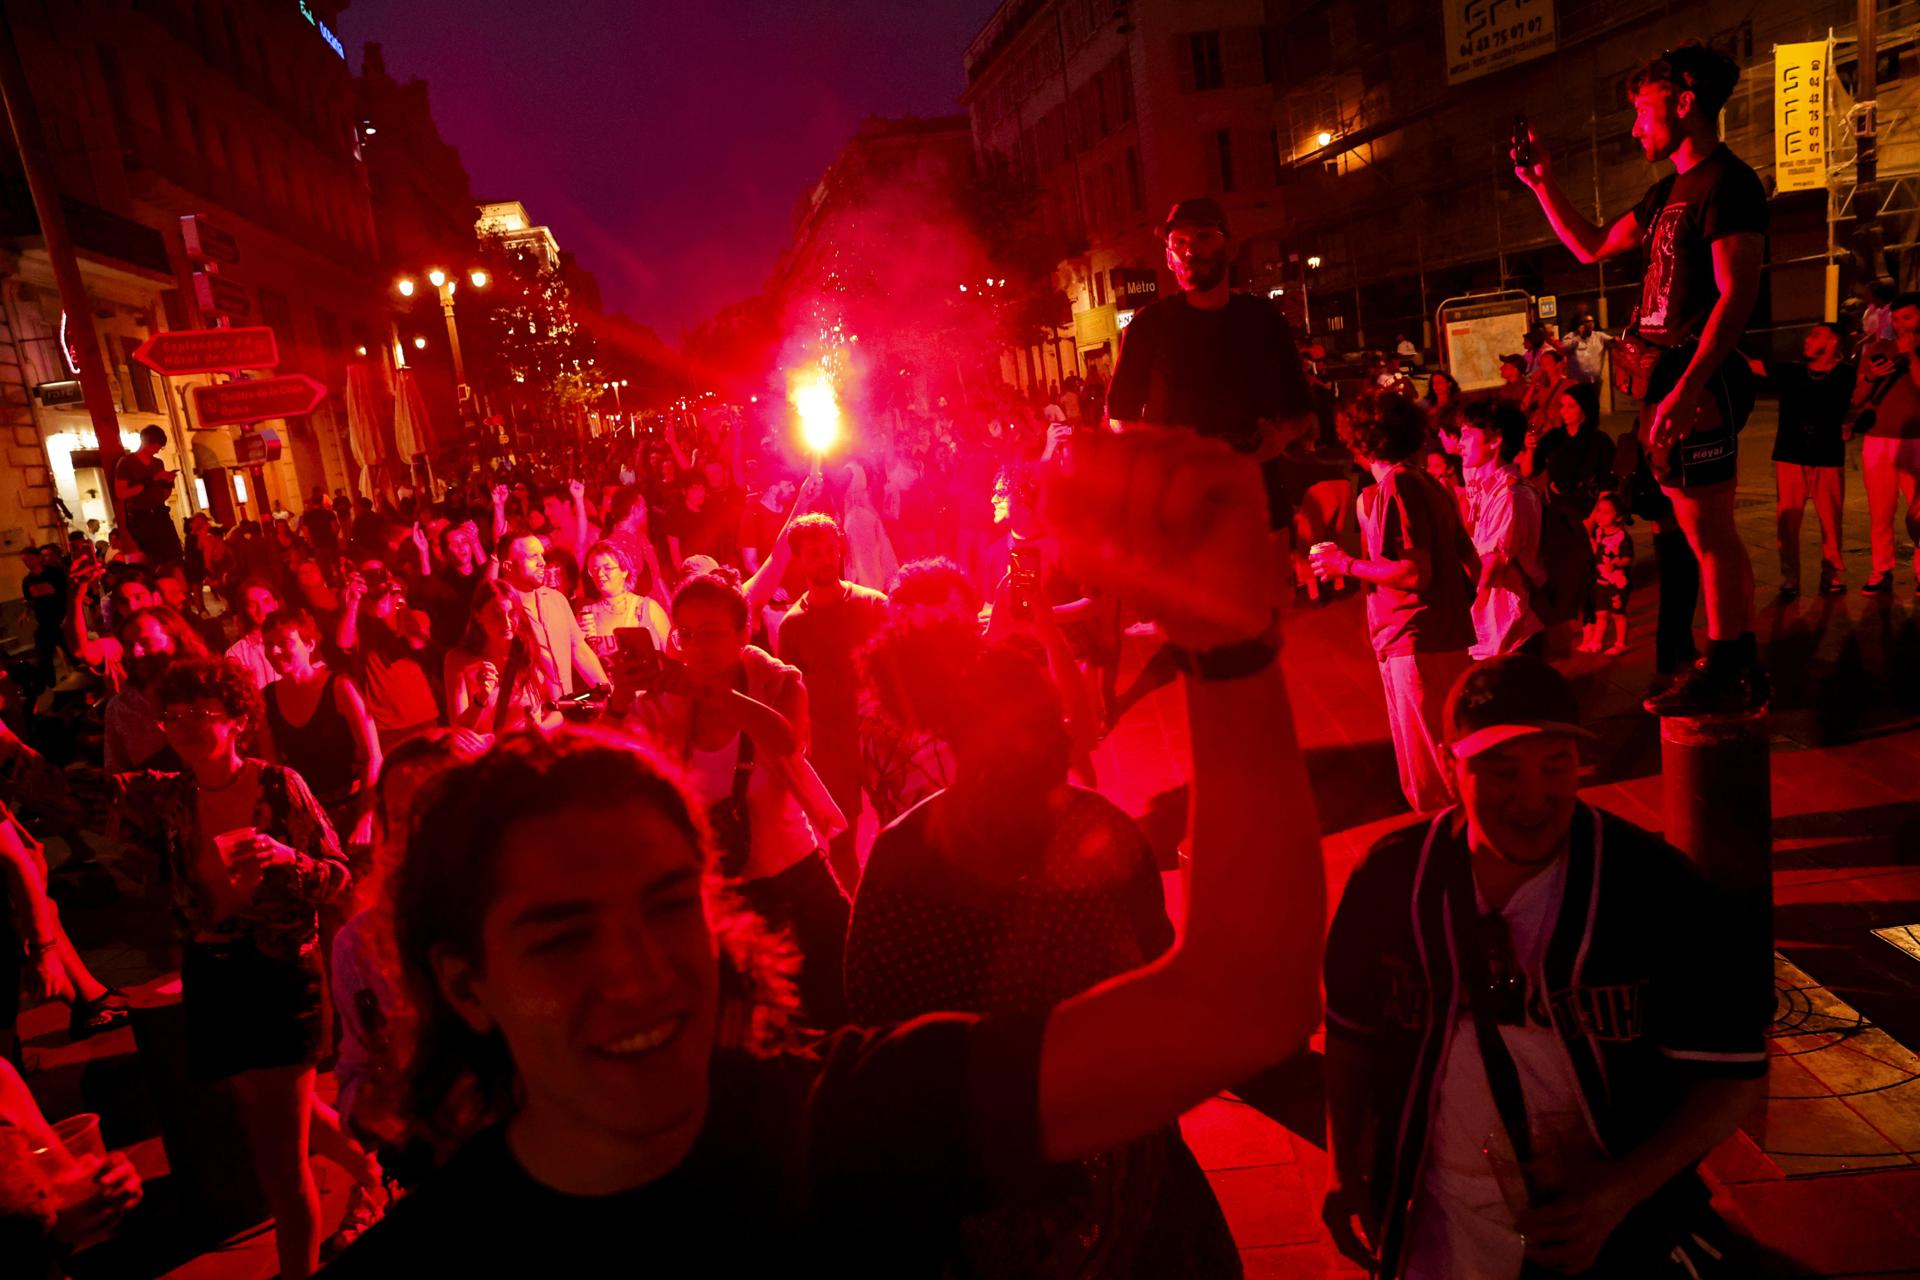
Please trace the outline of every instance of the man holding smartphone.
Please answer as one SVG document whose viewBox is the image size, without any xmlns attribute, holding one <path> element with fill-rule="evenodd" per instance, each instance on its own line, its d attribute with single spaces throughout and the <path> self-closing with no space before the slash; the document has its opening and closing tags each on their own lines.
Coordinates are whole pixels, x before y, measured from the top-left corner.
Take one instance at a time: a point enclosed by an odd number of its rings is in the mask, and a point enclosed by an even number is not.
<svg viewBox="0 0 1920 1280">
<path fill-rule="evenodd" d="M 115 469 L 114 492 L 124 514 L 127 532 L 153 565 L 182 561 L 184 552 L 169 511 L 175 477 L 158 458 L 159 451 L 168 443 L 166 429 L 149 425 L 141 430 L 139 450 L 122 456 Z"/>
<path fill-rule="evenodd" d="M 1535 193 L 1558 238 L 1585 264 L 1644 248 L 1647 267 L 1633 338 L 1646 347 L 1640 431 L 1656 476 L 1702 568 L 1709 638 L 1707 657 L 1643 704 L 1660 716 L 1742 713 L 1764 707 L 1770 692 L 1752 629 L 1753 577 L 1750 558 L 1734 523 L 1738 436 L 1754 401 L 1752 376 L 1736 345 L 1757 301 L 1767 219 L 1766 190 L 1755 173 L 1719 140 L 1718 116 L 1740 75 L 1734 61 L 1692 40 L 1650 59 L 1630 80 L 1636 117 L 1632 132 L 1650 163 L 1672 159 L 1676 171 L 1653 185 L 1637 206 L 1603 228 L 1589 222 L 1551 178 L 1548 158 L 1532 135 L 1513 151 L 1516 176 Z M 1634 344 L 1623 339 L 1613 348 L 1616 368 L 1630 359 Z"/>
</svg>

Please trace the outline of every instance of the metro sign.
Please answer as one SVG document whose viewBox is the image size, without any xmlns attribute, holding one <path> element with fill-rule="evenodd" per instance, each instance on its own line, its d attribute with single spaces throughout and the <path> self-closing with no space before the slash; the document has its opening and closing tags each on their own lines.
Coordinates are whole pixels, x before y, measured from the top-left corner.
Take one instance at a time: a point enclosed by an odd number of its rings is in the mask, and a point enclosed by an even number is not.
<svg viewBox="0 0 1920 1280">
<path fill-rule="evenodd" d="M 235 319 L 245 319 L 252 315 L 252 302 L 243 287 L 208 271 L 195 271 L 192 276 L 195 298 L 201 310 Z"/>
<path fill-rule="evenodd" d="M 216 386 L 201 386 L 193 389 L 193 399 L 200 426 L 207 427 L 302 416 L 311 412 L 324 401 L 328 393 L 323 384 L 303 373 L 269 378 L 232 382 Z"/>
<path fill-rule="evenodd" d="M 264 325 L 195 330 L 180 330 L 158 333 L 148 338 L 132 353 L 134 358 L 165 377 L 239 369 L 273 368 L 278 362 L 277 342 L 273 329 Z"/>
</svg>

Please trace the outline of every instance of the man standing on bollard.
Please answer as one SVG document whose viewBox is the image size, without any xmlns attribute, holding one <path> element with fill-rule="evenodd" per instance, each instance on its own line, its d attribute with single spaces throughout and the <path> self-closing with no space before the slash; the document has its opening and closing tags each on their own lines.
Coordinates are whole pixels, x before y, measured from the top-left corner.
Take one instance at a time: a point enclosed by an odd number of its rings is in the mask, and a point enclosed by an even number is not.
<svg viewBox="0 0 1920 1280">
<path fill-rule="evenodd" d="M 1751 168 L 1732 153 L 1718 138 L 1718 116 L 1740 75 L 1736 63 L 1690 40 L 1651 59 L 1629 80 L 1636 116 L 1633 131 L 1649 161 L 1673 160 L 1676 171 L 1656 183 L 1633 209 L 1602 229 L 1588 221 L 1551 177 L 1548 158 L 1530 133 L 1512 150 L 1516 175 L 1535 193 L 1557 236 L 1584 263 L 1643 249 L 1648 265 L 1635 323 L 1612 347 L 1616 381 L 1642 402 L 1640 429 L 1655 473 L 1702 568 L 1709 639 L 1707 656 L 1666 689 L 1645 699 L 1646 710 L 1661 716 L 1735 714 L 1764 708 L 1770 692 L 1752 629 L 1753 575 L 1750 559 L 1734 522 L 1738 434 L 1754 404 L 1752 375 L 1736 346 L 1758 297 L 1761 260 L 1768 217 L 1765 188 Z"/>
<path fill-rule="evenodd" d="M 175 477 L 156 456 L 168 441 L 166 430 L 156 425 L 141 429 L 139 450 L 121 456 L 112 481 L 126 531 L 153 566 L 182 561 L 184 552 L 169 512 Z"/>
</svg>

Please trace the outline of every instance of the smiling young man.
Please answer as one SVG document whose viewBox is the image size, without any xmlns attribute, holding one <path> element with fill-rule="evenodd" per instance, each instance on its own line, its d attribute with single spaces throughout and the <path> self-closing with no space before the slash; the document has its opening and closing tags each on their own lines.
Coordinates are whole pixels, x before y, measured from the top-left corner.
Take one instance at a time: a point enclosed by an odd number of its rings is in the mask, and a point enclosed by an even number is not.
<svg viewBox="0 0 1920 1280">
<path fill-rule="evenodd" d="M 1518 654 L 1477 665 L 1453 687 L 1446 710 L 1446 740 L 1458 805 L 1382 838 L 1349 880 L 1329 935 L 1325 960 L 1330 1179 L 1322 1214 L 1339 1248 L 1386 1280 L 1497 1279 L 1547 1271 L 1602 1277 L 1685 1277 L 1723 1250 L 1724 1240 L 1694 1167 L 1763 1096 L 1772 993 L 1750 944 L 1730 939 L 1729 912 L 1678 853 L 1645 831 L 1578 801 L 1583 730 L 1572 687 L 1545 661 Z"/>
<path fill-rule="evenodd" d="M 1701 566 L 1709 640 L 1707 657 L 1666 689 L 1645 699 L 1646 710 L 1663 717 L 1746 712 L 1764 707 L 1770 692 L 1752 628 L 1753 580 L 1751 561 L 1734 521 L 1738 434 L 1754 404 L 1752 374 L 1736 346 L 1757 302 L 1768 214 L 1766 189 L 1751 167 L 1732 153 L 1719 138 L 1718 117 L 1741 73 L 1732 59 L 1691 40 L 1650 59 L 1629 81 L 1635 112 L 1633 135 L 1651 164 L 1671 160 L 1675 171 L 1654 184 L 1634 208 L 1604 227 L 1590 223 L 1552 178 L 1546 151 L 1531 138 L 1531 156 L 1514 155 L 1516 176 L 1535 193 L 1556 235 L 1582 263 L 1643 250 L 1647 265 L 1632 335 L 1651 357 L 1634 392 L 1643 399 L 1639 431 L 1659 482 Z M 1616 369 L 1632 354 L 1626 344 L 1614 344 Z"/>
</svg>

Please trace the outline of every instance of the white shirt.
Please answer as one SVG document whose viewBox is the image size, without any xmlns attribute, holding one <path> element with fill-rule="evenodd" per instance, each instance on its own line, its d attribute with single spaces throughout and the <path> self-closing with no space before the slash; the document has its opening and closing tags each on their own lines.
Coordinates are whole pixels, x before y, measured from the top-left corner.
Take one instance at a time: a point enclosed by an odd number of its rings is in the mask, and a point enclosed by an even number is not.
<svg viewBox="0 0 1920 1280">
<path fill-rule="evenodd" d="M 1468 1011 L 1459 1009 L 1446 1060 L 1439 1070 L 1423 1179 L 1414 1202 L 1405 1280 L 1513 1280 L 1521 1269 L 1523 1249 L 1507 1196 L 1524 1194 L 1516 1187 L 1506 1192 L 1494 1166 L 1506 1140 Z M 1564 854 L 1550 867 L 1523 883 L 1500 912 L 1511 934 L 1515 961 L 1527 977 L 1531 1017 L 1525 1027 L 1504 1026 L 1499 1029 L 1519 1076 L 1541 1164 L 1596 1147 L 1588 1133 L 1577 1079 L 1557 1032 L 1532 1020 L 1545 1017 L 1546 998 L 1540 994 L 1542 962 L 1565 893 L 1566 861 Z M 1476 887 L 1477 906 L 1483 914 L 1489 908 Z"/>
<path fill-rule="evenodd" d="M 1466 473 L 1470 536 L 1483 561 L 1498 551 L 1533 583 L 1540 583 L 1546 574 L 1540 558 L 1542 507 L 1539 491 L 1524 483 L 1513 465 L 1490 464 Z M 1543 627 L 1530 605 L 1530 592 L 1498 580 L 1483 593 L 1477 593 L 1470 607 L 1477 637 L 1469 653 L 1477 661 L 1514 651 Z"/>
<path fill-rule="evenodd" d="M 1598 382 L 1602 374 L 1602 365 L 1605 347 L 1611 340 L 1610 335 L 1596 329 L 1584 339 L 1576 333 L 1568 337 L 1563 344 L 1563 349 L 1569 358 L 1574 379 L 1582 384 Z"/>
<path fill-rule="evenodd" d="M 226 649 L 225 657 L 245 668 L 254 681 L 256 689 L 262 689 L 280 677 L 265 655 L 263 632 L 255 630 L 243 635 Z"/>
</svg>

